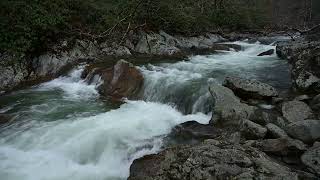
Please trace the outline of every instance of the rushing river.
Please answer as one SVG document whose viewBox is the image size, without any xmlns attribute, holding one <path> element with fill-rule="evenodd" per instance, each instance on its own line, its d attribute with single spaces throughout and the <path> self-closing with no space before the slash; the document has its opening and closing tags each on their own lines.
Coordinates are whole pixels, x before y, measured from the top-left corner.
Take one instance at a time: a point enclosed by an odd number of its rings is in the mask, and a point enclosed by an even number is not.
<svg viewBox="0 0 320 180">
<path fill-rule="evenodd" d="M 270 84 L 281 90 L 288 90 L 290 83 L 289 68 L 285 61 L 278 59 L 276 55 L 261 57 L 256 55 L 275 46 L 237 42 L 242 47 L 242 51 L 222 51 L 213 55 L 199 56 L 192 56 L 187 60 L 174 63 L 151 64 L 138 67 L 145 76 L 145 86 L 141 93 L 141 101 L 129 101 L 121 105 L 115 105 L 100 98 L 95 88 L 99 81 L 89 85 L 80 79 L 80 75 L 84 67 L 80 66 L 67 75 L 31 88 L 19 91 L 0 97 L 0 113 L 5 113 L 14 116 L 14 121 L 0 127 L 0 180 L 118 180 L 126 179 L 129 174 L 129 167 L 133 160 L 147 154 L 158 152 L 163 145 L 163 138 L 175 125 L 191 120 L 195 120 L 201 123 L 207 123 L 210 119 L 210 98 L 207 92 L 208 82 L 212 78 L 221 83 L 225 76 L 233 75 L 253 79 L 257 79 Z"/>
</svg>

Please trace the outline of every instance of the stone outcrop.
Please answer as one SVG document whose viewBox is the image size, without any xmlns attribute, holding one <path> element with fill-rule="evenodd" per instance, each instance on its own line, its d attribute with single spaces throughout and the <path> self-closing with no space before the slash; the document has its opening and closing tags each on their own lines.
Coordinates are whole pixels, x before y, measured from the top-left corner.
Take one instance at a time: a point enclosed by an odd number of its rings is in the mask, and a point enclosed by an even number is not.
<svg viewBox="0 0 320 180">
<path fill-rule="evenodd" d="M 192 37 L 172 36 L 162 31 L 155 33 L 151 32 L 147 33 L 142 31 L 137 33 L 130 33 L 129 37 L 123 44 L 119 45 L 116 43 L 105 42 L 99 43 L 93 41 L 87 40 L 64 41 L 53 46 L 50 51 L 41 53 L 42 54 L 31 59 L 27 59 L 19 57 L 14 57 L 5 53 L 0 55 L 0 94 L 6 91 L 9 91 L 18 86 L 27 82 L 52 79 L 62 74 L 67 67 L 84 61 L 90 61 L 98 59 L 103 59 L 107 57 L 117 58 L 122 57 L 145 55 L 148 56 L 161 56 L 184 57 L 186 55 L 198 50 L 203 51 L 210 50 L 211 52 L 215 50 L 227 50 L 231 48 L 231 45 L 218 45 L 219 42 L 225 41 L 225 39 L 219 35 L 212 34 L 208 34 L 196 37 Z M 17 64 L 17 59 L 22 60 Z"/>
<path fill-rule="evenodd" d="M 193 146 L 181 146 L 174 148 L 170 148 L 158 154 L 152 155 L 148 155 L 134 161 L 130 168 L 130 176 L 127 180 L 167 180 L 171 179 L 188 180 L 217 179 L 286 179 L 291 180 L 299 178 L 299 175 L 288 168 L 274 161 L 262 152 L 254 148 L 237 144 L 231 144 L 224 141 L 208 140 L 201 144 Z"/>
<path fill-rule="evenodd" d="M 291 41 L 280 43 L 277 46 L 276 51 L 279 57 L 287 59 L 292 66 L 292 72 L 291 70 L 293 82 L 294 87 L 299 91 L 314 92 L 320 92 L 320 41 L 305 41 L 301 40 L 299 41 Z"/>
<path fill-rule="evenodd" d="M 276 89 L 269 85 L 255 80 L 244 79 L 236 77 L 227 77 L 224 82 L 223 84 L 224 86 L 229 88 L 238 96 L 244 99 L 266 99 L 278 96 L 278 93 Z"/>
</svg>

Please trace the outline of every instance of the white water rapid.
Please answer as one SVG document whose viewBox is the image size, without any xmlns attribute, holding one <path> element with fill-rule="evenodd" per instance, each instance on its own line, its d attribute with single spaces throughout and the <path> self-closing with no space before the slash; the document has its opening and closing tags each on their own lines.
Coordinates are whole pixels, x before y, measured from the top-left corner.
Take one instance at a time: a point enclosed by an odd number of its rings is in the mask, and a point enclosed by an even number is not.
<svg viewBox="0 0 320 180">
<path fill-rule="evenodd" d="M 207 95 L 207 83 L 210 78 L 214 78 L 221 82 L 226 75 L 233 75 L 257 79 L 267 82 L 280 89 L 286 89 L 289 85 L 289 78 L 288 65 L 283 61 L 279 60 L 276 55 L 257 58 L 257 54 L 275 47 L 258 44 L 250 44 L 243 42 L 236 43 L 243 46 L 243 50 L 238 52 L 231 51 L 205 56 L 193 56 L 188 60 L 175 63 L 151 64 L 138 67 L 145 76 L 145 86 L 142 92 L 142 101 L 128 101 L 120 106 L 107 102 L 100 98 L 95 88 L 98 81 L 91 85 L 86 84 L 80 77 L 83 67 L 81 66 L 71 72 L 68 76 L 62 77 L 29 89 L 18 91 L 0 98 L 0 112 L 14 116 L 14 121 L 0 128 L 0 180 L 119 180 L 126 179 L 129 174 L 129 167 L 133 160 L 144 155 L 157 152 L 163 147 L 163 138 L 175 125 L 191 120 L 195 120 L 201 123 L 207 123 L 210 119 L 210 104 Z"/>
</svg>

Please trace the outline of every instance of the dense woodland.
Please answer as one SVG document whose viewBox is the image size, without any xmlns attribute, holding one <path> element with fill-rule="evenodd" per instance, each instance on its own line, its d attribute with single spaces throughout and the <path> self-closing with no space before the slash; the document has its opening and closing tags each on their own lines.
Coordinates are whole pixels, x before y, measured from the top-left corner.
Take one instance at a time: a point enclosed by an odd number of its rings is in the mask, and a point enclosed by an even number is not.
<svg viewBox="0 0 320 180">
<path fill-rule="evenodd" d="M 90 38 L 97 40 L 103 40 L 113 38 L 119 39 L 129 30 L 133 30 L 140 29 L 156 31 L 161 29 L 171 33 L 179 34 L 194 35 L 210 31 L 232 31 L 280 29 L 289 26 L 305 27 L 310 26 L 319 18 L 316 12 L 320 12 L 320 4 L 319 0 L 247 0 L 159 0 L 1 0 L 0 5 L 0 50 L 22 55 L 29 53 L 43 50 L 56 41 L 67 37 Z"/>
</svg>

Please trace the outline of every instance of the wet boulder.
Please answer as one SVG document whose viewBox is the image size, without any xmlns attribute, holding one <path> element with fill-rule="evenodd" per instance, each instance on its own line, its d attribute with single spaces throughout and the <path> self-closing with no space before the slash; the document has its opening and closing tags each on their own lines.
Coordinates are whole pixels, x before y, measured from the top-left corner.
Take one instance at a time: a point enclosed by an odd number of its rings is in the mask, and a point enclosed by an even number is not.
<svg viewBox="0 0 320 180">
<path fill-rule="evenodd" d="M 309 144 L 314 142 L 320 140 L 320 121 L 318 120 L 303 120 L 305 121 L 300 121 L 289 124 L 286 129 L 287 133 L 292 137 L 300 140 L 306 143 L 310 143 Z"/>
<path fill-rule="evenodd" d="M 174 127 L 169 135 L 170 138 L 173 139 L 179 143 L 181 143 L 186 142 L 186 143 L 190 142 L 190 143 L 194 142 L 203 141 L 202 140 L 215 138 L 220 135 L 220 130 L 210 125 L 201 124 L 196 121 L 189 121 L 178 125 Z"/>
<path fill-rule="evenodd" d="M 313 147 L 308 150 L 301 156 L 301 160 L 304 165 L 305 165 L 315 173 L 317 173 L 320 177 L 320 144 L 319 142 L 315 142 L 317 143 L 314 143 Z"/>
<path fill-rule="evenodd" d="M 283 116 L 284 117 L 291 123 L 301 121 L 312 117 L 313 114 L 311 108 L 305 103 L 301 101 L 297 101 L 296 100 L 292 101 L 285 102 L 282 104 L 282 108 L 281 108 Z"/>
<path fill-rule="evenodd" d="M 253 106 L 250 106 L 246 104 L 241 102 L 239 98 L 235 96 L 235 94 L 229 89 L 225 87 L 220 85 L 216 82 L 212 81 L 213 82 L 210 82 L 209 90 L 211 94 L 214 101 L 213 108 L 213 113 L 214 115 L 212 119 L 211 118 L 211 123 L 219 127 L 225 127 L 230 126 L 237 127 L 241 124 L 241 120 L 249 118 L 254 112 L 257 108 Z"/>
<path fill-rule="evenodd" d="M 143 85 L 144 79 L 142 74 L 134 65 L 123 60 L 119 60 L 113 67 L 109 68 L 96 68 L 91 71 L 93 72 L 88 74 L 87 81 L 91 82 L 97 75 L 101 77 L 102 82 L 98 89 L 100 94 L 105 96 L 110 97 L 116 100 L 119 100 L 123 98 L 134 98 L 138 94 L 140 90 Z"/>
<path fill-rule="evenodd" d="M 269 85 L 255 80 L 244 79 L 236 77 L 227 77 L 224 82 L 223 86 L 230 88 L 235 94 L 241 98 L 246 99 L 270 99 L 279 95 L 276 89 Z"/>
<path fill-rule="evenodd" d="M 191 146 L 180 146 L 167 149 L 157 154 L 152 155 L 148 155 L 134 161 L 130 168 L 130 173 L 129 180 L 167 180 L 171 179 L 188 180 L 219 179 L 286 179 L 291 180 L 298 179 L 298 174 L 292 171 L 288 168 L 274 161 L 264 153 L 254 148 L 237 144 L 232 144 L 225 141 L 208 140 L 200 144 Z"/>
<path fill-rule="evenodd" d="M 274 49 L 269 49 L 271 50 L 268 50 L 257 55 L 258 56 L 269 56 L 274 54 Z"/>
</svg>

